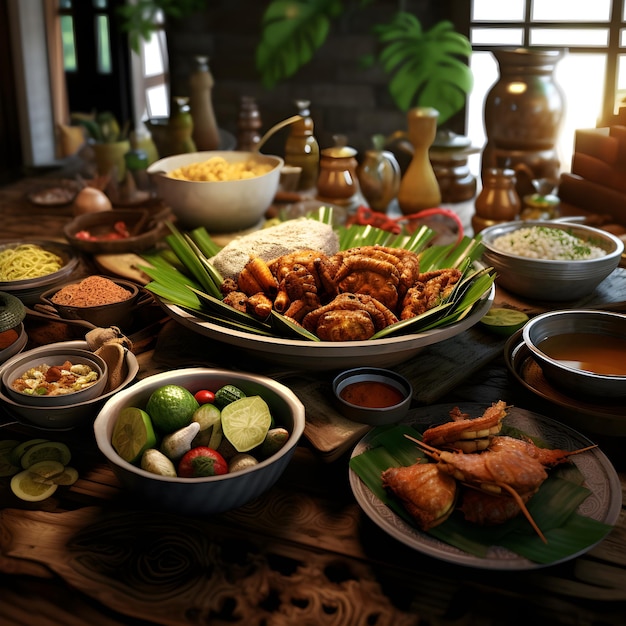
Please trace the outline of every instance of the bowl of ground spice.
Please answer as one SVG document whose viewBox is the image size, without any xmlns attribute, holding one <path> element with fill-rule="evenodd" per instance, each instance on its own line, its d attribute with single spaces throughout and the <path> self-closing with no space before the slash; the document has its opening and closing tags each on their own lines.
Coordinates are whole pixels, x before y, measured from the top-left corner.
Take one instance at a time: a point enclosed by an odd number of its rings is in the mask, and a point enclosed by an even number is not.
<svg viewBox="0 0 626 626">
<path fill-rule="evenodd" d="M 56 310 L 61 318 L 69 320 L 83 320 L 89 322 L 97 327 L 104 327 L 115 326 L 123 328 L 131 323 L 133 309 L 137 306 L 141 293 L 140 289 L 136 284 L 126 280 L 98 275 L 93 275 L 46 292 L 41 297 L 42 301 Z"/>
</svg>

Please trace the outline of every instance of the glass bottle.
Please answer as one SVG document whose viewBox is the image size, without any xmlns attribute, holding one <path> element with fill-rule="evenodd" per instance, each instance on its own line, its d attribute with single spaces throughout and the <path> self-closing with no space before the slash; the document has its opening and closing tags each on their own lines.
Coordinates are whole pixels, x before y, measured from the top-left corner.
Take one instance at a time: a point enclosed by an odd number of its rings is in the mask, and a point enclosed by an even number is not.
<svg viewBox="0 0 626 626">
<path fill-rule="evenodd" d="M 292 124 L 285 146 L 285 164 L 302 168 L 297 190 L 306 190 L 314 188 L 318 179 L 320 154 L 318 143 L 314 135 L 314 123 L 310 115 L 310 101 L 304 100 L 296 100 L 295 104 L 302 119 Z"/>
<path fill-rule="evenodd" d="M 487 227 L 498 223 L 512 221 L 518 218 L 521 208 L 521 201 L 515 187 L 516 179 L 514 170 L 510 169 L 489 168 L 483 174 L 483 187 L 475 202 L 475 213 L 471 221 L 474 235 Z"/>
<path fill-rule="evenodd" d="M 418 212 L 424 209 L 438 207 L 441 202 L 441 192 L 429 156 L 429 150 L 435 139 L 436 135 L 439 112 L 431 107 L 415 107 L 407 113 L 408 127 L 408 137 L 413 149 L 413 155 L 410 163 L 402 178 L 398 195 L 398 203 L 403 214 L 408 215 Z"/>
<path fill-rule="evenodd" d="M 400 166 L 392 152 L 383 150 L 384 140 L 383 135 L 376 135 L 373 139 L 373 148 L 366 151 L 363 160 L 356 170 L 361 192 L 371 209 L 380 212 L 386 212 L 392 200 L 396 197 L 399 190 L 401 175 Z"/>
<path fill-rule="evenodd" d="M 193 119 L 191 115 L 187 97 L 173 97 L 168 124 L 168 136 L 169 152 L 171 155 L 194 152 L 197 150 L 192 136 L 193 130 Z"/>
<path fill-rule="evenodd" d="M 192 136 L 198 150 L 203 151 L 218 150 L 220 145 L 220 137 L 213 106 L 212 95 L 214 80 L 209 68 L 207 56 L 195 56 L 196 68 L 189 77 L 190 93 L 189 102 L 190 110 L 193 120 L 193 131 Z"/>
<path fill-rule="evenodd" d="M 244 151 L 252 151 L 260 141 L 261 137 L 260 130 L 262 126 L 262 122 L 258 106 L 254 97 L 248 96 L 242 96 L 241 98 L 237 124 L 237 150 Z"/>
</svg>

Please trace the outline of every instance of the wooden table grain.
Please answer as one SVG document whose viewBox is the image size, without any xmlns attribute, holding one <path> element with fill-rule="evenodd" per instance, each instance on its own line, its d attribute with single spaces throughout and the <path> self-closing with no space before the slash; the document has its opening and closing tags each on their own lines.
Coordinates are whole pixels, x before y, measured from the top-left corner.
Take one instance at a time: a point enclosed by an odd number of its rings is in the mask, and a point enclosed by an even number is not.
<svg viewBox="0 0 626 626">
<path fill-rule="evenodd" d="M 613 531 L 587 554 L 555 566 L 519 572 L 490 571 L 443 562 L 406 547 L 370 521 L 353 498 L 348 479 L 348 461 L 352 442 L 362 434 L 359 428 L 338 427 L 323 391 L 329 386 L 329 375 L 287 372 L 264 363 L 246 361 L 246 368 L 276 376 L 299 390 L 312 420 L 288 468 L 275 486 L 262 497 L 234 511 L 211 517 L 182 516 L 170 511 L 151 510 L 124 491 L 96 447 L 90 425 L 54 434 L 16 423 L 0 405 L 0 438 L 26 439 L 43 436 L 68 442 L 81 478 L 42 503 L 25 503 L 12 496 L 6 479 L 0 479 L 0 623 L 7 626 L 27 624 L 82 626 L 158 625 L 359 626 L 448 626 L 547 623 L 577 626 L 621 626 L 626 615 L 626 511 L 622 511 Z M 502 340 L 478 328 L 431 348 L 397 368 L 410 378 L 416 390 L 414 405 L 488 403 L 499 400 L 558 419 L 567 420 L 555 407 L 515 383 L 504 364 Z M 170 320 L 159 324 L 154 341 L 139 344 L 140 378 L 175 367 L 213 365 L 242 368 L 239 353 L 218 347 Z M 0 210 L 12 236 L 32 235 L 60 236 L 65 214 L 22 204 L 33 179 L 0 191 Z M 624 492 L 626 477 L 622 438 L 592 436 L 616 467 Z M 326 416 L 334 429 L 330 435 L 326 424 L 314 421 Z M 24 207 L 29 206 L 28 223 L 24 220 Z M 338 453 L 334 447 L 347 442 Z"/>
</svg>

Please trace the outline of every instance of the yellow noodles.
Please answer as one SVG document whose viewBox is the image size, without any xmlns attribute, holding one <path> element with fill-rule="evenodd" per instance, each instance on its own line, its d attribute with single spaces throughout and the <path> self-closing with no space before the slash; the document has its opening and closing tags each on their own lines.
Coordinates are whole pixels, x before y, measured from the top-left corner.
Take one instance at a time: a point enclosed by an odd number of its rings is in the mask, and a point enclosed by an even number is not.
<svg viewBox="0 0 626 626">
<path fill-rule="evenodd" d="M 263 175 L 271 170 L 273 166 L 268 164 L 256 163 L 252 161 L 235 163 L 230 163 L 223 158 L 215 156 L 205 161 L 182 166 L 170 172 L 168 176 L 178 179 L 200 182 L 207 181 L 227 181 L 247 179 Z"/>
<path fill-rule="evenodd" d="M 11 281 L 35 278 L 47 275 L 60 270 L 63 265 L 63 260 L 55 254 L 42 248 L 35 244 L 22 244 L 12 248 L 8 248 L 4 250 L 0 251 L 0 281 Z"/>
</svg>

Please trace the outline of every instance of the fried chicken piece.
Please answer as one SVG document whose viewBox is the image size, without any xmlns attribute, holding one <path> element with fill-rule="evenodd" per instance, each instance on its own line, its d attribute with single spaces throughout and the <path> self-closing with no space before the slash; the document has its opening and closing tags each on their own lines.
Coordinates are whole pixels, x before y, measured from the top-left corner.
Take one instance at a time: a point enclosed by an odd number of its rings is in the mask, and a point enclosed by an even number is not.
<svg viewBox="0 0 626 626">
<path fill-rule="evenodd" d="M 317 302 L 318 307 L 319 303 L 317 283 L 314 276 L 305 265 L 295 264 L 285 275 L 279 285 L 278 293 L 274 301 L 274 306 L 275 310 L 281 313 L 288 309 L 290 305 L 296 301 L 305 299 L 309 302 Z"/>
<path fill-rule="evenodd" d="M 246 303 L 246 309 L 249 314 L 263 320 L 267 319 L 271 313 L 273 305 L 272 301 L 266 294 L 259 292 L 248 297 Z"/>
<path fill-rule="evenodd" d="M 246 312 L 247 310 L 246 304 L 249 297 L 244 292 L 234 290 L 227 293 L 223 299 L 223 303 L 227 304 L 237 310 L 242 312 Z"/>
<path fill-rule="evenodd" d="M 494 495 L 478 489 L 467 488 L 463 490 L 459 508 L 467 521 L 483 526 L 488 526 L 501 524 L 518 516 L 522 510 L 518 502 L 512 497 L 504 495 Z M 534 495 L 530 493 L 520 496 L 522 501 L 526 503 Z"/>
<path fill-rule="evenodd" d="M 408 319 L 421 314 L 439 305 L 451 292 L 461 276 L 460 270 L 453 268 L 448 268 L 420 274 L 416 283 L 413 287 L 409 288 L 402 302 L 402 308 L 400 314 L 401 319 Z"/>
<path fill-rule="evenodd" d="M 370 315 L 365 310 L 339 310 L 335 309 L 324 312 L 319 318 L 315 331 L 318 337 L 325 341 L 335 341 L 342 342 L 349 341 L 366 340 L 375 334 L 376 329 Z"/>
<path fill-rule="evenodd" d="M 416 522 L 419 528 L 425 531 L 442 523 L 448 518 L 454 509 L 457 490 L 457 482 L 453 477 L 440 471 L 434 463 L 417 463 L 407 467 L 391 467 L 382 472 L 383 487 L 389 490 L 400 500 L 407 511 Z"/>
<path fill-rule="evenodd" d="M 237 281 L 240 290 L 251 296 L 261 291 L 273 299 L 276 295 L 278 291 L 278 282 L 271 272 L 268 265 L 260 257 L 252 257 L 239 274 Z"/>
</svg>

